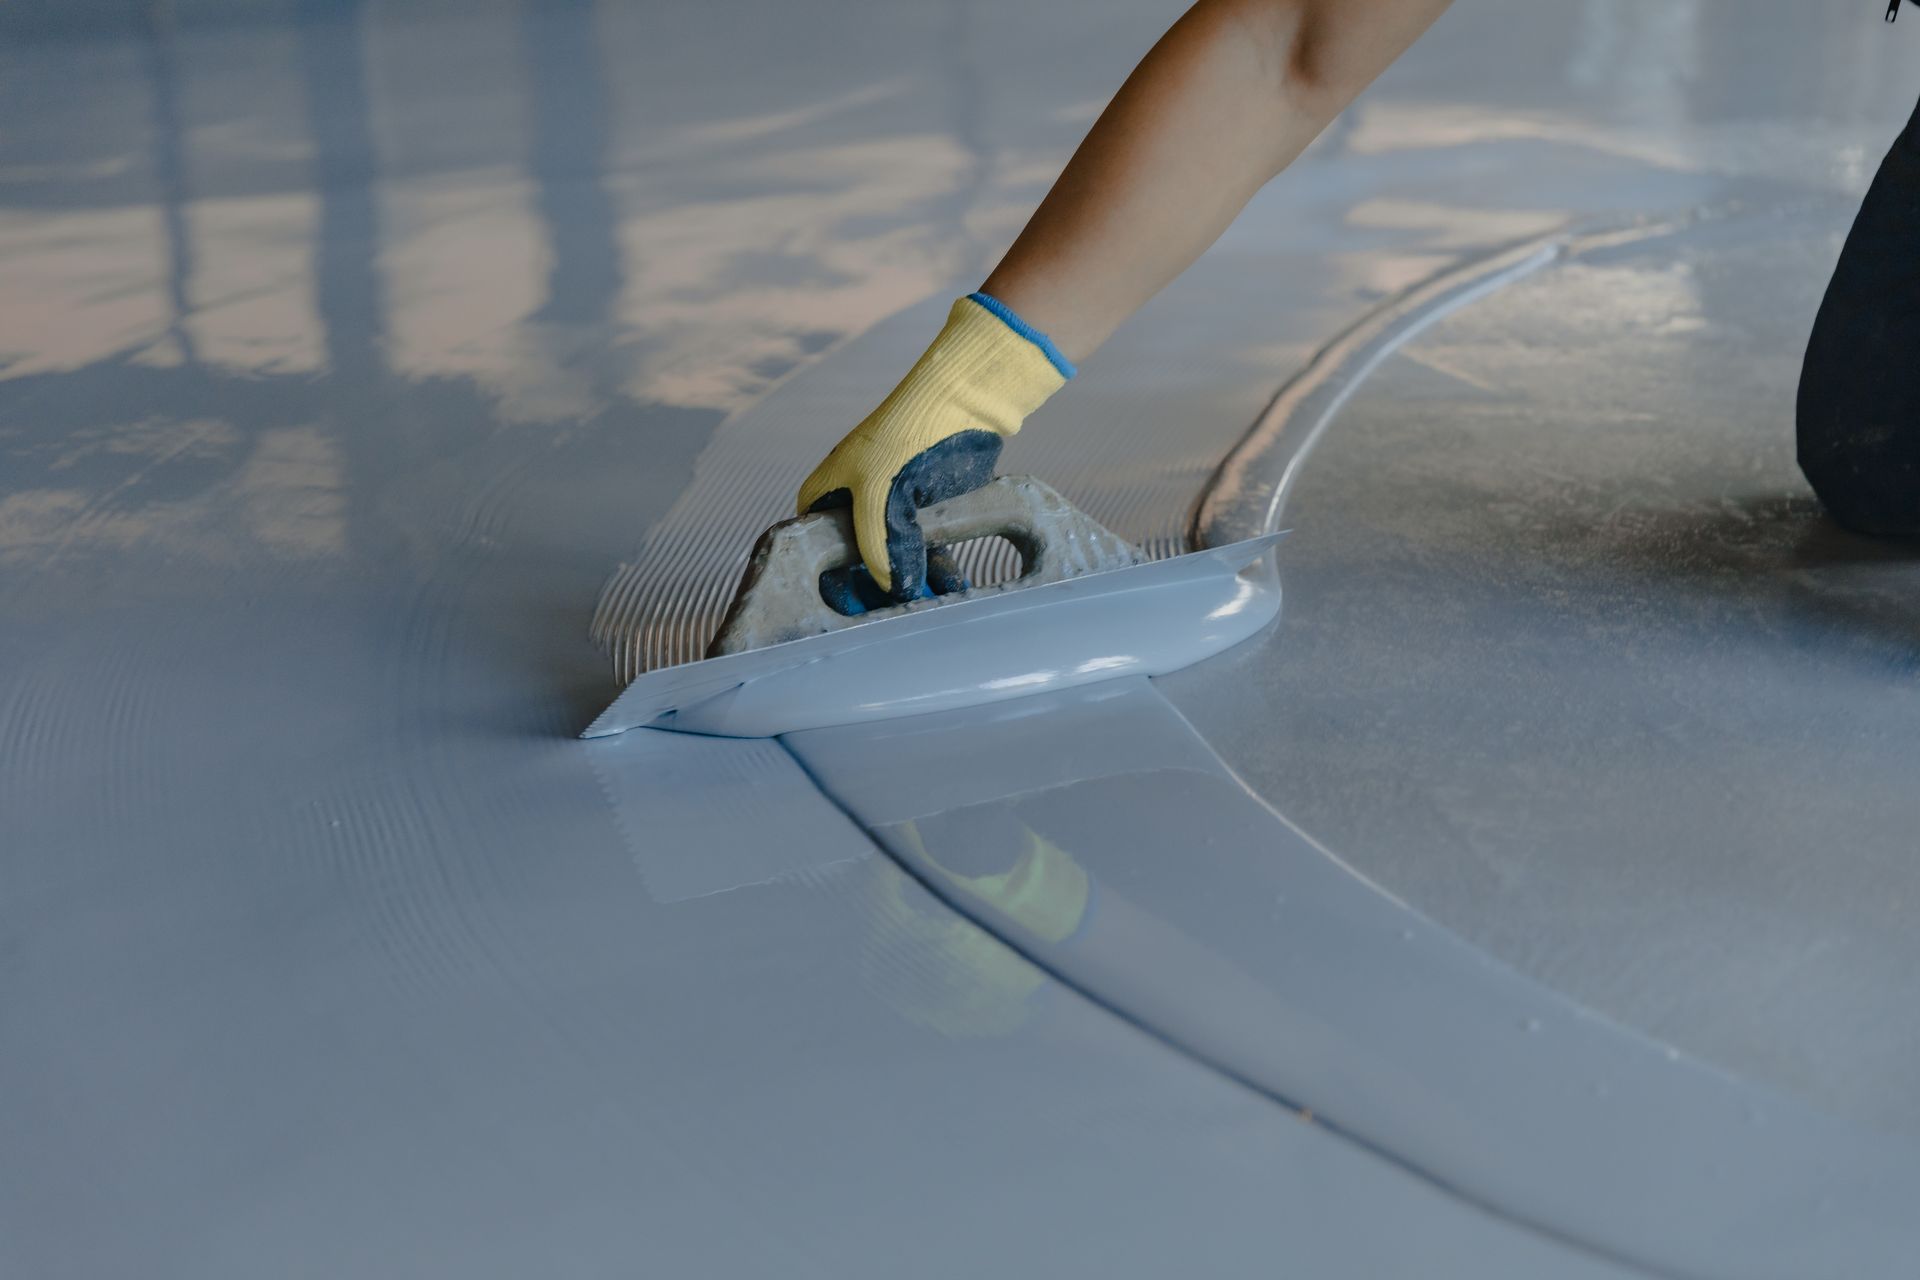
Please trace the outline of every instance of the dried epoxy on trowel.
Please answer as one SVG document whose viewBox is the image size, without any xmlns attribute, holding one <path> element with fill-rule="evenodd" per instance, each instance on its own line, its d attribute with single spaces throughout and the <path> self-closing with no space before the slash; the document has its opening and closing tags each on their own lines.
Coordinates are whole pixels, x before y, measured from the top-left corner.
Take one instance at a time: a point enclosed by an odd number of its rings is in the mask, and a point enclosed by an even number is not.
<svg viewBox="0 0 1920 1280">
<path fill-rule="evenodd" d="M 1010 581 L 853 615 L 834 609 L 823 594 L 822 579 L 858 561 L 848 513 L 831 509 L 779 523 L 762 535 L 731 609 L 705 660 L 642 674 L 583 735 L 602 736 L 642 726 L 733 736 L 760 736 L 966 706 L 1127 675 L 1158 674 L 1184 667 L 1251 635 L 1277 614 L 1278 582 L 1264 555 L 1279 534 L 1150 564 L 1136 550 L 1033 477 L 1002 477 L 977 490 L 923 509 L 919 518 L 929 540 L 938 545 L 987 536 L 1005 537 L 1022 555 L 1022 574 Z"/>
</svg>

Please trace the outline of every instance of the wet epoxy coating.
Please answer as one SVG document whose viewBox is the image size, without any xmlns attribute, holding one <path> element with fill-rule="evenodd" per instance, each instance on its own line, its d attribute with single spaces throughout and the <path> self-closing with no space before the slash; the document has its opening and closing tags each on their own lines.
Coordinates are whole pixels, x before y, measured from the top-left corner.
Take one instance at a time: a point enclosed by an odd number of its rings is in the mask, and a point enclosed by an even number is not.
<svg viewBox="0 0 1920 1280">
<path fill-rule="evenodd" d="M 1758 1278 L 1897 1273 L 1920 1240 L 1906 1209 L 1920 1193 L 1920 1149 L 1839 1122 L 1611 1025 L 1498 964 L 1378 890 L 1249 792 L 1147 680 L 1133 679 L 1008 704 L 792 735 L 785 741 L 813 778 L 932 891 L 1072 984 L 1194 1057 L 1491 1211 L 1593 1251 L 1669 1274 Z"/>
<path fill-rule="evenodd" d="M 1280 607 L 1280 588 L 1271 553 L 1282 535 L 1273 533 L 1156 562 L 1104 569 L 1057 581 L 979 589 L 968 598 L 929 602 L 832 632 L 748 649 L 647 673 L 628 685 L 582 734 L 591 739 L 645 726 L 712 735 L 761 738 L 812 728 L 915 716 L 1133 676 L 1161 675 L 1189 667 L 1249 639 L 1274 621 Z"/>
<path fill-rule="evenodd" d="M 666 601 L 731 588 L 721 563 L 786 502 L 787 461 L 861 414 L 927 336 L 913 318 L 973 284 L 1172 5 L 901 4 L 861 10 L 857 42 L 831 6 L 343 3 L 237 6 L 183 0 L 150 8 L 8 4 L 0 16 L 0 674 L 1 1272 L 34 1276 L 806 1274 L 1241 1274 L 1286 1262 L 1317 1275 L 1626 1275 L 1481 1207 L 1238 1084 L 1046 973 L 917 886 L 775 746 L 641 734 L 589 745 L 571 740 L 614 689 L 584 630 L 604 577 L 639 547 L 676 547 Z M 1342 630 L 1326 584 L 1424 610 L 1434 567 L 1482 568 L 1493 611 L 1532 586 L 1496 569 L 1530 520 L 1574 522 L 1652 482 L 1620 458 L 1582 453 L 1580 405 L 1782 429 L 1780 354 L 1847 209 L 1920 87 L 1913 33 L 1835 4 L 1464 3 L 1177 287 L 1147 309 L 1009 451 L 1125 537 L 1175 550 L 1205 478 L 1288 373 L 1377 302 L 1467 257 L 1586 218 L 1739 207 L 1777 224 L 1802 254 L 1694 240 L 1609 264 L 1581 302 L 1596 344 L 1647 369 L 1642 402 L 1595 355 L 1513 341 L 1529 292 L 1476 303 L 1375 373 L 1348 409 L 1387 430 L 1481 382 L 1521 408 L 1451 419 L 1553 446 L 1576 483 L 1512 489 L 1502 538 L 1442 525 L 1422 567 L 1365 534 L 1367 512 L 1425 510 L 1400 485 L 1360 502 L 1364 478 L 1393 474 L 1345 418 L 1301 478 L 1282 629 L 1166 687 L 1219 750 L 1292 819 L 1443 922 L 1565 991 L 1726 1068 L 1885 1128 L 1907 1104 L 1884 1068 L 1913 1029 L 1881 974 L 1900 971 L 1897 849 L 1760 879 L 1706 826 L 1677 843 L 1637 786 L 1706 774 L 1735 820 L 1754 759 L 1687 732 L 1698 709 L 1662 704 L 1663 761 L 1594 734 L 1576 781 L 1642 825 L 1624 854 L 1517 828 L 1529 814 L 1597 815 L 1432 773 L 1505 742 L 1490 714 L 1442 750 L 1418 726 L 1464 719 L 1402 681 L 1336 704 Z M 1797 641 L 1707 590 L 1699 649 L 1748 645 L 1763 669 Z M 1739 965 L 1677 964 L 1647 923 L 1715 910 Z M 1659 530 L 1609 581 L 1698 599 Z M 1819 692 L 1758 670 L 1737 690 L 1756 714 L 1812 723 Z M 1528 894 L 1489 895 L 1467 865 L 1494 830 Z M 1848 813 L 1863 826 L 1904 794 L 1853 772 Z M 1626 606 L 1606 616 L 1653 661 L 1661 614 Z M 1683 309 L 1677 264 L 1742 280 Z M 1899 644 L 1898 599 L 1862 585 L 1878 640 Z M 1888 770 L 1907 741 L 1889 703 L 1872 722 Z M 1560 371 L 1607 384 L 1540 412 Z M 1444 816 L 1434 859 L 1407 832 L 1422 809 Z M 1867 585 L 1898 569 L 1877 551 L 1837 573 Z M 1729 536 L 1706 575 L 1720 582 L 1754 545 Z M 1454 680 L 1509 659 L 1456 645 Z M 1813 519 L 1777 468 L 1758 488 Z M 1869 652 L 1846 679 L 1881 690 L 1886 670 Z M 1590 901 L 1614 856 L 1633 877 Z"/>
</svg>

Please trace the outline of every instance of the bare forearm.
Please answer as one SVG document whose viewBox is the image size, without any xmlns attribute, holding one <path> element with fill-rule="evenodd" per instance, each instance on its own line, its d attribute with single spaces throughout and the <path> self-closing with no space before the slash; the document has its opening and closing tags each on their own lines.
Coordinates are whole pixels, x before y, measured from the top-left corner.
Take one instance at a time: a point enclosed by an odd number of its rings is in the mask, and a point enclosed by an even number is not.
<svg viewBox="0 0 1920 1280">
<path fill-rule="evenodd" d="M 1199 0 L 1154 47 L 1113 99 L 984 288 L 1048 335 L 1076 362 L 1092 353 L 1132 313 L 1211 245 L 1261 186 L 1294 160 L 1327 124 L 1443 12 L 1450 0 Z"/>
</svg>

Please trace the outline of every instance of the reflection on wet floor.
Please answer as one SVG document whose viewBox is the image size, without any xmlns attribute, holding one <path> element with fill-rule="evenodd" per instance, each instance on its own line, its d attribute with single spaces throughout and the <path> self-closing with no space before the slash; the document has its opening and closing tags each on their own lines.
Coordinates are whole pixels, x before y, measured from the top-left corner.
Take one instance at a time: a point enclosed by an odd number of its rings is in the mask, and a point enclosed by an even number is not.
<svg viewBox="0 0 1920 1280">
<path fill-rule="evenodd" d="M 0 1160 L 0 1272 L 249 1277 L 291 1255 L 324 1274 L 530 1275 L 567 1256 L 595 1275 L 642 1258 L 664 1274 L 1081 1272 L 1233 1272 L 1284 1252 L 1323 1274 L 1619 1274 L 1488 1220 L 1235 1088 L 1070 994 L 918 889 L 831 809 L 799 810 L 745 747 L 706 775 L 656 741 L 589 749 L 570 740 L 611 691 L 584 629 L 603 578 L 652 531 L 702 528 L 672 509 L 737 442 L 837 431 L 896 375 L 916 312 L 975 282 L 1170 8 L 980 0 L 862 7 L 858 41 L 830 9 L 746 0 L 719 3 L 93 0 L 0 6 L 0 688 L 0 1058 L 9 1064 Z M 1832 546 L 1765 449 L 1750 484 L 1712 487 L 1785 374 L 1748 356 L 1785 350 L 1835 229 L 1914 95 L 1911 33 L 1792 0 L 1592 0 L 1553 7 L 1489 0 L 1462 6 L 1019 439 L 1011 464 L 1043 474 L 1125 535 L 1171 550 L 1212 467 L 1293 367 L 1368 307 L 1455 261 L 1578 218 L 1743 204 L 1784 238 L 1621 260 L 1476 312 L 1411 348 L 1355 406 L 1300 497 L 1291 630 L 1172 690 L 1269 797 L 1420 907 L 1547 980 L 1715 1059 L 1881 1122 L 1907 1123 L 1910 1030 L 1883 1002 L 1900 964 L 1901 849 L 1811 860 L 1813 808 L 1745 803 L 1816 713 L 1816 682 L 1776 725 L 1755 691 L 1807 673 L 1772 649 L 1727 650 L 1719 622 L 1786 608 L 1844 669 L 1858 728 L 1818 812 L 1834 822 L 1893 802 L 1899 701 L 1865 704 L 1899 663 L 1902 611 L 1878 554 Z M 1647 591 L 1703 612 L 1640 652 L 1723 678 L 1715 706 L 1657 689 L 1672 717 L 1640 722 L 1571 696 L 1647 694 L 1646 680 L 1537 687 L 1526 706 L 1429 698 L 1448 676 L 1365 644 L 1326 681 L 1321 649 L 1413 608 L 1469 660 L 1476 614 L 1517 581 L 1542 592 L 1605 588 L 1604 630 L 1627 625 Z M 1674 506 L 1612 507 L 1634 465 L 1568 415 L 1605 398 L 1629 425 L 1689 403 L 1702 431 Z M 1068 871 L 1037 860 L 957 872 L 1051 920 Z M 1493 783 L 1473 767 L 1517 724 L 1558 728 L 1558 751 Z M 1711 759 L 1714 800 L 1663 810 L 1640 799 Z M 1447 472 L 1500 428 L 1561 445 Z M 1415 419 L 1436 427 L 1417 475 L 1380 464 Z M 770 470 L 728 517 L 755 528 L 791 482 Z M 1592 323 L 1555 344 L 1515 341 L 1569 305 Z M 1545 538 L 1544 584 L 1512 556 L 1523 531 Z M 1720 960 L 1668 945 L 1704 915 Z M 1539 613 L 1537 642 L 1563 658 L 1567 616 Z M 1597 352 L 1646 370 L 1631 397 Z M 1734 753 L 1701 724 L 1778 746 Z M 1604 851 L 1588 837 L 1603 818 L 1633 838 Z M 1560 825 L 1521 820 L 1550 792 Z M 707 782 L 751 777 L 749 805 Z M 1737 588 L 1760 556 L 1764 598 Z M 1464 751 L 1437 724 L 1485 732 Z"/>
</svg>

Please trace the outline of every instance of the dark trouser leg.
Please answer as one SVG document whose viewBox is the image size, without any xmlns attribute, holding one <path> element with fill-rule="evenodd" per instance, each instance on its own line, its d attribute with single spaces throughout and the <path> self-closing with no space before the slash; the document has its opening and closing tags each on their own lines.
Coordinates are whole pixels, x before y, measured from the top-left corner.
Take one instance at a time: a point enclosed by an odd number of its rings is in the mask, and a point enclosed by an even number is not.
<svg viewBox="0 0 1920 1280">
<path fill-rule="evenodd" d="M 1919 107 L 1881 166 L 1852 228 L 1814 324 L 1802 370 L 1797 403 L 1797 437 L 1799 465 L 1828 510 L 1841 524 L 1861 533 L 1920 535 L 1920 111 Z"/>
</svg>

